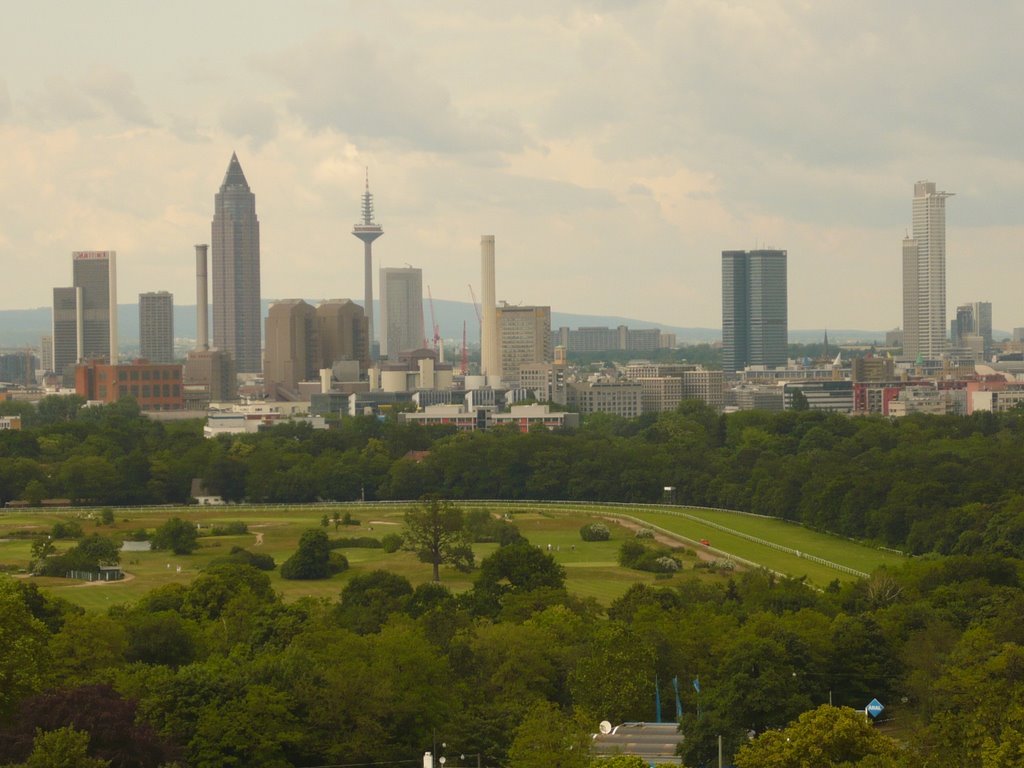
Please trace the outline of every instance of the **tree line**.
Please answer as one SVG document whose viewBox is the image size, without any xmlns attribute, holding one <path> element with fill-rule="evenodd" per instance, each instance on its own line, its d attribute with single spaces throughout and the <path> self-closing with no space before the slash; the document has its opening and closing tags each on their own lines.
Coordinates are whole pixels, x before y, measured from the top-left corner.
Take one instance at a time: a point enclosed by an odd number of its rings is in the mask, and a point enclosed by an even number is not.
<svg viewBox="0 0 1024 768">
<path fill-rule="evenodd" d="M 199 422 L 163 423 L 141 418 L 132 400 L 97 408 L 81 408 L 80 398 L 47 397 L 37 407 L 0 403 L 23 412 L 25 430 L 0 432 L 0 503 L 65 498 L 78 505 L 188 503 L 192 478 L 203 478 L 208 489 L 230 501 L 281 503 L 419 498 L 427 493 L 450 498 L 533 499 L 656 503 L 667 501 L 664 489 L 672 486 L 675 503 L 737 509 L 796 521 L 812 527 L 913 552 L 1024 554 L 1024 426 L 1021 414 L 978 413 L 971 417 L 917 415 L 901 419 L 857 418 L 811 412 L 744 412 L 721 416 L 696 401 L 686 401 L 675 411 L 628 420 L 595 413 L 576 432 L 535 431 L 525 435 L 505 430 L 456 434 L 450 428 L 399 424 L 395 419 L 343 418 L 328 430 L 286 424 L 258 434 L 203 439 Z"/>
</svg>

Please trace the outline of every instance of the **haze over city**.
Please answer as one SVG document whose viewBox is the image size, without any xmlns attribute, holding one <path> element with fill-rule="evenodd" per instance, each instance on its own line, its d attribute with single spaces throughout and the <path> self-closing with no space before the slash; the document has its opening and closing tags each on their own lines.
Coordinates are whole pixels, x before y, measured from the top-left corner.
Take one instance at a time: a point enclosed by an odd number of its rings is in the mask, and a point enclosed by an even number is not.
<svg viewBox="0 0 1024 768">
<path fill-rule="evenodd" d="M 947 298 L 950 308 L 967 301 L 992 301 L 995 327 L 1024 326 L 1016 311 L 1024 226 L 1017 193 L 1024 179 L 1020 140 L 1024 107 L 1016 80 L 1024 62 L 1015 38 L 1024 14 L 1017 6 L 861 3 L 736 5 L 658 2 L 491 5 L 357 3 L 116 5 L 11 6 L 4 14 L 10 34 L 0 66 L 0 239 L 0 308 L 47 307 L 75 249 L 116 249 L 122 298 L 164 288 L 189 303 L 194 291 L 193 243 L 209 240 L 214 195 L 233 150 L 240 157 L 260 211 L 264 297 L 362 297 L 361 245 L 350 236 L 368 166 L 379 220 L 388 234 L 374 247 L 378 266 L 419 266 L 435 297 L 468 301 L 467 282 L 478 283 L 479 234 L 494 233 L 497 241 L 497 298 L 583 313 L 599 311 L 669 324 L 714 327 L 721 325 L 721 250 L 768 246 L 789 251 L 789 327 L 891 328 L 901 324 L 901 241 L 909 225 L 913 183 L 928 178 L 955 195 L 947 205 Z"/>
</svg>

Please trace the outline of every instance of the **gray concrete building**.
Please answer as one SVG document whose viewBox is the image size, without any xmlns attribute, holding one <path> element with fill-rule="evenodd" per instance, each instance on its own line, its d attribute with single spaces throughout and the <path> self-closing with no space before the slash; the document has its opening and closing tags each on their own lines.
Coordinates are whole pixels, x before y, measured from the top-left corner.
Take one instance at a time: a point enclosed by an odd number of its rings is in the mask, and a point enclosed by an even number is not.
<svg viewBox="0 0 1024 768">
<path fill-rule="evenodd" d="M 513 306 L 503 302 L 496 309 L 496 317 L 499 353 L 502 377 L 507 381 L 518 381 L 520 366 L 526 364 L 552 362 L 551 331 L 551 310 L 549 306 Z"/>
</svg>

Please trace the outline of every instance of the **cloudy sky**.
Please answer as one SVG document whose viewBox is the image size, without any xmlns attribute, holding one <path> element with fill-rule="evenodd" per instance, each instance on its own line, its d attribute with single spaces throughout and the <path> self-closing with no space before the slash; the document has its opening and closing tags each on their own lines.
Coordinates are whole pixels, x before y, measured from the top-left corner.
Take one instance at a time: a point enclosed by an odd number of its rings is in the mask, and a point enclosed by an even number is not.
<svg viewBox="0 0 1024 768">
<path fill-rule="evenodd" d="M 209 242 L 213 197 L 235 150 L 258 200 L 264 297 L 362 297 L 361 244 L 351 236 L 367 166 L 384 237 L 374 246 L 380 266 L 420 266 L 435 297 L 468 301 L 468 282 L 479 291 L 479 235 L 496 235 L 499 300 L 551 305 L 556 311 L 615 314 L 682 326 L 720 326 L 720 250 L 769 246 L 789 251 L 790 328 L 891 328 L 901 323 L 900 257 L 915 179 L 929 179 L 956 195 L 947 202 L 948 304 L 991 299 L 996 327 L 1024 326 L 1024 309 L 1017 300 L 1024 277 L 1024 90 L 1023 3 L 847 0 L 788 2 L 645 1 L 391 2 L 193 0 L 80 3 L 0 0 L 5 35 L 0 61 L 0 308 L 25 308 L 49 305 L 51 286 L 70 283 L 70 251 L 113 248 L 119 252 L 119 298 L 126 303 L 141 291 L 171 289 L 180 303 L 194 303 L 194 242 Z"/>
</svg>

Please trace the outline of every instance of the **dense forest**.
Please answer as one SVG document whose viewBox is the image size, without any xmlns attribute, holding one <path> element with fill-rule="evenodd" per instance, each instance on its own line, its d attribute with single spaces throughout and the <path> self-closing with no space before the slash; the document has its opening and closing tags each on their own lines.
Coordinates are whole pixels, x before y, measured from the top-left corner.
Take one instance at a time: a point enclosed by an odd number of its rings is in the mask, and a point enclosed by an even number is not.
<svg viewBox="0 0 1024 768">
<path fill-rule="evenodd" d="M 449 433 L 369 418 L 343 419 L 325 432 L 287 425 L 257 435 L 204 440 L 198 423 L 164 424 L 141 418 L 131 402 L 83 410 L 75 399 L 54 398 L 22 410 L 26 430 L 0 433 L 0 498 L 33 501 L 62 496 L 84 503 L 184 502 L 193 476 L 232 499 L 286 501 L 423 496 L 663 501 L 664 485 L 676 486 L 676 502 L 742 508 L 929 554 L 861 581 L 820 590 L 761 572 L 712 576 L 678 574 L 662 586 L 638 585 L 607 607 L 566 593 L 562 568 L 537 547 L 514 536 L 481 563 L 471 589 L 456 596 L 435 582 L 415 587 L 400 575 L 377 571 L 348 577 L 336 599 L 282 602 L 265 573 L 243 562 L 220 562 L 185 585 L 157 588 L 136 604 L 89 614 L 40 591 L 31 582 L 0 576 L 0 764 L 53 765 L 52 754 L 90 754 L 68 766 L 325 766 L 380 763 L 415 765 L 427 749 L 445 750 L 450 765 L 589 768 L 586 746 L 597 722 L 652 719 L 654 684 L 679 679 L 684 765 L 714 766 L 719 735 L 727 758 L 740 768 L 810 765 L 793 745 L 813 746 L 814 764 L 887 768 L 1006 767 L 1024 764 L 1024 640 L 1021 548 L 1024 544 L 1020 415 L 959 418 L 854 419 L 804 412 L 719 415 L 694 402 L 671 413 L 629 421 L 597 415 L 575 433 Z M 874 697 L 886 704 L 882 728 L 867 728 L 862 708 Z"/>
<path fill-rule="evenodd" d="M 563 568 L 538 547 L 517 540 L 484 559 L 472 588 L 457 596 L 433 581 L 415 588 L 402 576 L 378 570 L 349 578 L 337 599 L 280 601 L 264 572 L 239 562 L 213 565 L 190 582 L 157 588 L 136 604 L 91 615 L 40 592 L 33 584 L 0 575 L 0 761 L 32 765 L 93 765 L 45 761 L 47 738 L 79 739 L 80 752 L 112 766 L 325 766 L 367 764 L 415 765 L 427 749 L 447 756 L 449 765 L 588 768 L 587 744 L 599 721 L 653 720 L 655 680 L 665 693 L 665 716 L 674 719 L 669 680 L 680 679 L 684 766 L 714 766 L 721 735 L 726 758 L 742 768 L 852 766 L 864 768 L 1010 768 L 1024 757 L 1024 631 L 1018 618 L 1024 606 L 1020 561 L 993 555 L 913 559 L 900 569 L 822 591 L 757 571 L 713 579 L 678 574 L 665 586 L 636 585 L 606 609 L 565 592 Z M 881 725 L 869 728 L 862 708 L 875 697 L 886 705 Z M 815 759 L 779 757 L 792 743 L 813 744 Z"/>
<path fill-rule="evenodd" d="M 971 554 L 979 551 L 1024 557 L 1024 414 L 979 413 L 971 417 L 854 418 L 811 412 L 744 412 L 721 416 L 692 400 L 673 412 L 626 420 L 595 413 L 574 433 L 496 431 L 459 434 L 368 417 L 344 418 L 325 430 L 283 425 L 259 434 L 204 440 L 198 422 L 162 423 L 141 418 L 131 400 L 100 408 L 81 408 L 79 399 L 48 397 L 37 406 L 3 403 L 0 408 L 22 412 L 25 430 L 0 432 L 0 501 L 66 498 L 77 504 L 122 505 L 188 502 L 191 478 L 203 478 L 211 491 L 227 499 L 259 503 L 399 499 L 416 499 L 427 493 L 457 499 L 481 498 L 664 502 L 666 486 L 672 486 L 676 503 L 730 508 L 798 521 L 812 527 L 916 553 Z"/>
</svg>

